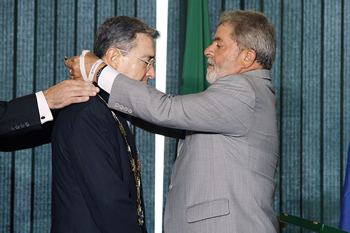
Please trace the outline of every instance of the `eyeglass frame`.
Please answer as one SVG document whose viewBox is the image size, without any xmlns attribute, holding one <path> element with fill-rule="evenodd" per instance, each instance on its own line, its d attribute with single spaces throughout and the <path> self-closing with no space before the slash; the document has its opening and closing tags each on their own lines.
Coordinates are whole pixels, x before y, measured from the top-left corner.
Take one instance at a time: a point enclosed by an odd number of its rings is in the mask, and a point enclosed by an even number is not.
<svg viewBox="0 0 350 233">
<path fill-rule="evenodd" d="M 152 66 L 154 67 L 155 58 L 154 57 L 152 58 L 148 61 L 145 60 L 137 56 L 132 53 L 122 49 L 116 48 L 117 49 L 122 52 L 128 53 L 129 54 L 139 59 L 147 64 L 146 68 L 147 72 L 151 67 Z"/>
</svg>

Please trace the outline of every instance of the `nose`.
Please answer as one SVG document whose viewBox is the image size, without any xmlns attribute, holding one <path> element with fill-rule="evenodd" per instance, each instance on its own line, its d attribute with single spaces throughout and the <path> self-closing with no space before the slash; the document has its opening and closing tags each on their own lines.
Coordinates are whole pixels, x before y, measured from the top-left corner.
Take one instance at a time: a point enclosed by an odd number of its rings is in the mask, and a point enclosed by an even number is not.
<svg viewBox="0 0 350 233">
<path fill-rule="evenodd" d="M 147 84 L 148 83 L 148 79 L 154 79 L 156 75 L 155 72 L 154 66 L 152 65 L 148 71 L 146 73 L 142 81 L 143 82 Z"/>
<path fill-rule="evenodd" d="M 156 75 L 155 72 L 155 71 L 153 64 L 147 72 L 146 71 L 146 76 L 150 79 L 154 79 Z"/>
<path fill-rule="evenodd" d="M 207 57 L 212 57 L 214 52 L 213 49 L 214 44 L 211 44 L 211 45 L 207 47 L 204 51 L 204 55 Z"/>
</svg>

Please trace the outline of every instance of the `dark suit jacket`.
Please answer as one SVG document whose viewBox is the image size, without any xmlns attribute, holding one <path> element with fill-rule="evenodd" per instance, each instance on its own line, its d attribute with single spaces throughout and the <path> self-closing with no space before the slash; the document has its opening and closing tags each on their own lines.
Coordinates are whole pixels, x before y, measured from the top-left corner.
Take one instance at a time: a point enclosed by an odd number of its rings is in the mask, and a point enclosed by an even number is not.
<svg viewBox="0 0 350 233">
<path fill-rule="evenodd" d="M 139 227 L 137 219 L 137 197 L 135 180 L 128 155 L 125 140 L 116 121 L 107 107 L 98 96 L 91 98 L 88 102 L 72 105 L 62 110 L 55 123 L 52 135 L 53 173 L 52 222 L 52 232 L 73 233 L 82 232 L 86 233 L 93 232 L 146 232 L 145 226 Z M 125 120 L 121 114 L 117 113 L 119 119 L 122 123 L 127 134 L 127 139 L 132 151 L 132 154 L 136 162 L 136 148 L 134 139 Z M 108 102 L 108 95 L 101 90 L 101 94 Z"/>
<path fill-rule="evenodd" d="M 48 122 L 42 125 L 40 121 L 40 117 L 35 94 L 29 95 L 14 99 L 8 102 L 0 101 L 0 151 L 10 151 L 28 148 L 38 146 L 50 142 L 50 138 L 53 122 Z"/>
</svg>

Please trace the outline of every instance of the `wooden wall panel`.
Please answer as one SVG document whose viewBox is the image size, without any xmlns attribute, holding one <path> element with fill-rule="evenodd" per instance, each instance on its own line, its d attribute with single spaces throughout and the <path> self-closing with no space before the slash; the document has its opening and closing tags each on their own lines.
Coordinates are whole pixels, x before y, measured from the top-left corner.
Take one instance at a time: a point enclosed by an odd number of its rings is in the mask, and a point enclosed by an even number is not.
<svg viewBox="0 0 350 233">
<path fill-rule="evenodd" d="M 346 169 L 347 159 L 347 153 L 349 145 L 350 137 L 350 87 L 350 66 L 347 64 L 350 64 L 350 14 L 346 13 L 350 11 L 350 1 L 343 1 L 344 5 L 342 15 L 343 19 L 342 20 L 343 26 L 342 24 L 343 29 L 342 34 L 342 86 L 342 124 L 341 128 L 342 130 L 343 140 L 342 163 L 342 173 L 341 175 L 342 179 L 340 179 L 342 185 L 344 181 Z"/>
<path fill-rule="evenodd" d="M 77 54 L 76 51 L 78 50 L 76 44 L 76 0 L 75 2 L 68 0 L 58 0 L 54 2 L 56 3 L 55 10 L 55 46 L 54 55 L 55 59 L 54 68 L 54 84 L 69 78 L 68 70 L 63 64 L 65 55 L 69 58 Z M 88 47 L 84 49 L 89 49 Z"/>
<path fill-rule="evenodd" d="M 17 23 L 16 28 L 17 32 L 16 51 L 16 71 L 14 76 L 15 80 L 14 88 L 15 88 L 16 97 L 25 95 L 33 92 L 34 71 L 34 39 L 35 5 L 33 0 L 29 1 L 19 0 L 16 11 Z M 33 154 L 31 149 L 16 152 L 12 161 L 12 164 L 14 172 L 13 180 L 12 180 L 14 189 L 12 193 L 13 202 L 13 227 L 16 232 L 26 232 L 30 231 L 31 225 L 31 208 L 32 188 L 31 184 L 32 176 L 32 158 Z"/>
<path fill-rule="evenodd" d="M 87 49 L 91 51 L 93 50 L 93 44 L 94 40 L 95 32 L 97 28 L 95 30 L 95 0 L 78 0 L 77 2 L 75 12 L 76 10 L 76 31 L 75 29 L 76 43 L 75 54 L 81 54 L 81 50 L 83 49 Z"/>
<path fill-rule="evenodd" d="M 226 11 L 237 10 L 242 9 L 242 5 L 244 1 L 245 2 L 244 0 L 243 1 L 237 0 L 223 0 L 222 2 L 223 4 L 221 5 L 224 5 L 224 9 L 222 9 Z"/>
<path fill-rule="evenodd" d="M 55 49 L 55 2 L 51 1 L 39 0 L 36 5 L 35 12 L 35 23 L 34 34 L 35 32 L 34 58 L 35 70 L 34 68 L 35 92 L 46 89 L 48 87 L 54 84 L 54 73 L 55 56 L 53 56 Z M 32 232 L 50 232 L 51 214 L 51 184 L 52 180 L 51 159 L 51 145 L 45 145 L 40 147 L 33 149 L 32 167 L 32 182 L 31 221 L 32 221 L 31 228 Z"/>
<path fill-rule="evenodd" d="M 16 53 L 14 48 L 16 43 L 15 34 L 16 33 L 15 26 L 17 23 L 15 15 L 15 6 L 11 0 L 0 1 L 0 25 L 1 31 L 0 33 L 2 41 L 0 44 L 0 71 L 3 75 L 0 79 L 0 95 L 2 100 L 9 100 L 15 97 L 14 84 L 13 78 L 15 70 Z M 13 158 L 14 154 L 9 152 L 0 152 L 0 225 L 0 232 L 10 232 L 13 221 L 13 212 L 12 177 Z"/>
<path fill-rule="evenodd" d="M 282 36 L 282 19 L 281 21 L 282 13 L 282 9 L 283 9 L 281 1 L 277 0 L 269 0 L 264 2 L 262 8 L 265 9 L 263 13 L 267 16 L 269 21 L 275 26 L 276 32 L 277 41 L 276 56 L 273 66 L 271 70 L 271 80 L 275 90 L 275 95 L 278 101 L 277 104 L 277 118 L 279 123 L 278 128 L 279 135 L 280 135 L 281 127 L 280 121 L 281 117 L 280 111 L 281 107 L 281 77 L 282 79 L 281 71 L 282 55 L 281 57 L 282 49 L 282 45 L 281 40 Z M 280 204 L 281 194 L 280 187 L 281 173 L 280 164 L 277 168 L 275 179 L 278 185 L 275 195 L 275 212 L 278 213 L 281 211 Z M 281 145 L 280 148 L 281 151 Z"/>
<path fill-rule="evenodd" d="M 335 225 L 339 223 L 341 191 L 340 175 L 341 165 L 341 137 L 341 75 L 341 49 L 342 1 L 339 0 L 335 1 L 324 1 L 323 17 L 323 81 L 322 128 L 323 132 L 322 157 L 323 162 L 322 173 L 322 196 L 323 222 L 327 223 L 331 225 Z"/>
<path fill-rule="evenodd" d="M 302 156 L 301 161 L 302 165 L 301 170 L 302 174 L 301 181 L 302 188 L 301 193 L 301 211 L 300 216 L 317 221 L 321 221 L 321 197 L 320 193 L 321 187 L 321 181 L 320 177 L 321 171 L 321 107 L 322 100 L 321 97 L 322 79 L 321 80 L 322 71 L 322 5 L 315 1 L 304 1 L 302 16 L 303 14 L 302 53 L 302 96 L 302 121 L 301 150 Z"/>
<path fill-rule="evenodd" d="M 282 36 L 281 41 L 282 53 L 281 76 L 280 117 L 280 137 L 281 149 L 280 154 L 281 184 L 281 211 L 288 212 L 294 215 L 300 216 L 301 182 L 301 151 L 300 147 L 301 143 L 301 58 L 301 51 L 302 45 L 301 41 L 302 35 L 302 5 L 298 2 L 283 1 L 282 28 Z"/>
<path fill-rule="evenodd" d="M 137 2 L 137 0 L 119 0 L 117 1 L 116 2 L 117 5 L 116 10 L 116 15 L 126 15 L 135 17 L 137 13 L 138 9 Z"/>
<path fill-rule="evenodd" d="M 259 0 L 252 0 L 248 1 L 244 1 L 243 4 L 243 9 L 246 10 L 252 10 L 262 12 L 263 10 L 263 1 Z"/>
<path fill-rule="evenodd" d="M 108 18 L 113 17 L 116 15 L 116 8 L 114 0 L 98 0 L 96 1 L 95 12 L 94 31 L 94 35 L 100 25 Z"/>
</svg>

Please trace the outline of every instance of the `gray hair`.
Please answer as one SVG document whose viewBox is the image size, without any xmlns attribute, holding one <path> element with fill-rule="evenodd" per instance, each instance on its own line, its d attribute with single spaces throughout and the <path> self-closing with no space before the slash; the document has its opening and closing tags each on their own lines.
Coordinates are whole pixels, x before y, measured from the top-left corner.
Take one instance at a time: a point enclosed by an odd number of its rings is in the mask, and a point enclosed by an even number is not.
<svg viewBox="0 0 350 233">
<path fill-rule="evenodd" d="M 271 70 L 276 54 L 276 47 L 277 45 L 274 26 L 267 20 L 266 16 L 261 13 L 253 11 L 239 10 L 235 10 L 237 11 L 224 12 L 220 18 L 219 25 L 229 23 L 232 27 L 232 33 L 231 31 L 232 38 L 237 44 L 242 52 L 245 49 L 253 49 L 256 53 L 256 59 L 259 64 L 265 69 Z"/>
<path fill-rule="evenodd" d="M 103 58 L 108 49 L 112 47 L 121 49 L 127 51 L 129 51 L 137 45 L 135 40 L 138 33 L 144 33 L 156 40 L 159 36 L 159 32 L 148 25 L 143 21 L 138 18 L 134 17 L 124 16 L 115 16 L 117 17 L 108 18 L 99 28 L 96 33 L 93 49 L 94 54 L 99 57 Z"/>
</svg>

